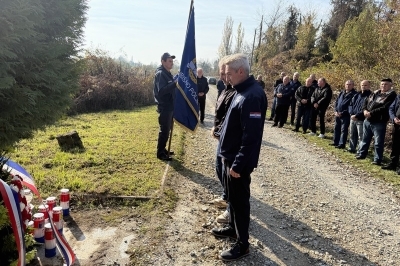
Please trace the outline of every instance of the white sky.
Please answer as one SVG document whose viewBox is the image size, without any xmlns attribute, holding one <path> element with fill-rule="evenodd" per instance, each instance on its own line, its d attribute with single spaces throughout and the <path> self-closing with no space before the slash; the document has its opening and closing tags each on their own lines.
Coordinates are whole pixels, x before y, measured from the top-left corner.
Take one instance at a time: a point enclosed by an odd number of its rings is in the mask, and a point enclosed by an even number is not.
<svg viewBox="0 0 400 266">
<path fill-rule="evenodd" d="M 85 48 L 99 48 L 109 52 L 111 57 L 125 56 L 128 60 L 133 59 L 134 62 L 140 62 L 144 64 L 159 63 L 161 55 L 166 52 L 176 55 L 179 62 L 182 55 L 190 4 L 190 0 L 89 0 L 88 18 L 85 29 Z M 214 61 L 217 57 L 217 51 L 221 41 L 223 28 L 227 17 L 231 16 L 234 22 L 233 29 L 234 35 L 240 22 L 245 30 L 245 41 L 252 45 L 255 30 L 259 25 L 262 13 L 267 19 L 276 8 L 280 0 L 243 0 L 232 0 L 228 1 L 218 0 L 194 0 L 195 14 L 196 50 L 197 59 Z M 330 0 L 293 0 L 291 1 L 281 1 L 286 7 L 292 3 L 304 13 L 311 10 L 315 11 L 319 19 L 325 19 L 329 14 Z"/>
</svg>

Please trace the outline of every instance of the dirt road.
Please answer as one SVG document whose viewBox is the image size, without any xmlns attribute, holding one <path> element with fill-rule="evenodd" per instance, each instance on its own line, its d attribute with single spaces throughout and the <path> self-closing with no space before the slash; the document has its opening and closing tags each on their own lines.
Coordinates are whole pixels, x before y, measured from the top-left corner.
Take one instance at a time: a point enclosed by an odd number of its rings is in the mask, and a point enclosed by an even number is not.
<svg viewBox="0 0 400 266">
<path fill-rule="evenodd" d="M 238 262 L 226 263 L 230 265 L 291 265 L 296 266 L 311 265 L 400 265 L 400 209 L 399 200 L 392 188 L 343 162 L 310 143 L 300 134 L 296 134 L 288 130 L 270 127 L 270 122 L 266 122 L 259 166 L 252 175 L 251 194 L 250 250 L 251 255 Z M 207 98 L 207 106 L 205 124 L 201 126 L 195 135 L 188 135 L 184 169 L 179 172 L 171 171 L 167 179 L 167 184 L 175 187 L 179 194 L 180 200 L 167 229 L 167 238 L 151 256 L 154 265 L 226 265 L 216 257 L 232 243 L 227 240 L 217 240 L 208 232 L 217 224 L 214 218 L 222 212 L 209 202 L 220 195 L 221 187 L 214 172 L 216 141 L 209 136 L 209 131 L 212 126 L 214 107 L 216 99 L 216 88 L 212 85 Z"/>
</svg>

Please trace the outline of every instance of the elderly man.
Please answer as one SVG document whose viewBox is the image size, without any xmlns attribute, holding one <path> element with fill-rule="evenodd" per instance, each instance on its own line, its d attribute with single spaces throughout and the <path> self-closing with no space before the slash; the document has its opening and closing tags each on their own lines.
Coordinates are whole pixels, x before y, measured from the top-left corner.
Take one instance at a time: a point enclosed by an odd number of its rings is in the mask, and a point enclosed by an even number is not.
<svg viewBox="0 0 400 266">
<path fill-rule="evenodd" d="M 304 135 L 307 131 L 308 127 L 310 118 L 311 108 L 312 108 L 311 101 L 311 97 L 315 89 L 312 85 L 312 81 L 311 77 L 306 79 L 306 84 L 297 89 L 296 93 L 295 94 L 295 98 L 297 101 L 297 107 L 298 105 L 296 123 L 295 129 L 293 129 L 293 131 L 298 132 L 301 125 L 302 125 L 303 133 Z"/>
<path fill-rule="evenodd" d="M 347 141 L 348 134 L 348 130 L 350 123 L 350 115 L 349 108 L 351 101 L 356 93 L 354 86 L 354 80 L 347 80 L 345 83 L 345 90 L 341 91 L 336 101 L 335 106 L 335 121 L 333 143 L 329 144 L 339 149 L 344 149 Z"/>
<path fill-rule="evenodd" d="M 157 111 L 159 114 L 158 122 L 159 120 L 159 129 L 157 149 L 157 158 L 161 160 L 170 161 L 172 158 L 168 155 L 172 155 L 172 152 L 166 150 L 166 144 L 168 140 L 172 124 L 175 96 L 176 82 L 170 72 L 173 66 L 173 60 L 176 56 L 172 56 L 168 53 L 164 53 L 161 58 L 161 64 L 156 70 L 154 79 L 154 83 L 153 92 L 155 101 L 157 105 Z"/>
<path fill-rule="evenodd" d="M 363 113 L 365 117 L 363 124 L 363 137 L 357 154 L 355 159 L 364 159 L 366 158 L 372 137 L 374 136 L 374 159 L 372 164 L 381 165 L 383 157 L 384 145 L 387 123 L 389 119 L 389 108 L 395 99 L 396 97 L 396 92 L 392 88 L 392 81 L 389 77 L 381 80 L 380 89 L 371 94 L 364 103 L 363 108 Z"/>
<path fill-rule="evenodd" d="M 274 94 L 275 96 L 276 89 L 278 86 L 278 85 L 283 83 L 283 77 L 286 75 L 285 72 L 281 72 L 280 74 L 280 78 L 275 81 L 273 89 Z M 275 115 L 276 103 L 276 98 L 274 95 L 273 102 L 271 110 L 271 115 L 269 119 L 269 121 L 275 120 L 274 119 Z"/>
<path fill-rule="evenodd" d="M 207 80 L 203 75 L 203 70 L 202 68 L 198 68 L 197 71 L 197 81 L 198 95 L 199 111 L 200 123 L 204 124 L 205 110 L 206 94 L 208 93 L 209 89 L 208 81 Z"/>
<path fill-rule="evenodd" d="M 255 167 L 257 167 L 261 145 L 267 105 L 267 101 L 265 93 L 257 83 L 253 76 L 249 76 L 250 67 L 247 57 L 243 54 L 234 54 L 229 56 L 225 59 L 227 80 L 236 90 L 236 94 L 231 104 L 222 127 L 220 138 L 220 155 L 223 161 L 223 178 L 228 198 L 230 209 L 230 223 L 225 227 L 212 229 L 211 233 L 217 237 L 231 238 L 236 239 L 236 243 L 229 249 L 224 251 L 220 254 L 220 258 L 225 261 L 237 260 L 249 254 L 249 240 L 250 206 L 250 183 L 251 179 L 250 175 Z"/>
<path fill-rule="evenodd" d="M 370 96 L 371 93 L 370 86 L 371 88 L 370 81 L 364 79 L 360 84 L 361 89 L 360 92 L 356 93 L 351 102 L 349 108 L 349 112 L 351 117 L 350 126 L 350 132 L 349 147 L 348 151 L 351 153 L 356 153 L 357 144 L 360 143 L 363 135 L 363 122 L 365 118 L 363 112 L 363 105 L 366 99 Z"/>
<path fill-rule="evenodd" d="M 393 124 L 392 129 L 392 150 L 390 156 L 390 163 L 387 165 L 382 167 L 382 169 L 387 170 L 391 170 L 396 171 L 397 167 L 399 163 L 400 151 L 400 95 L 397 95 L 396 99 L 394 101 L 390 106 L 389 109 L 389 113 L 390 119 Z M 400 175 L 400 170 L 396 172 Z"/>
<path fill-rule="evenodd" d="M 288 110 L 290 105 L 290 101 L 292 96 L 292 92 L 290 84 L 290 79 L 287 75 L 283 79 L 283 83 L 279 84 L 275 91 L 274 96 L 275 98 L 276 96 L 276 107 L 273 127 L 278 126 L 279 128 L 283 127 L 283 126 L 287 119 L 288 115 Z"/>
<path fill-rule="evenodd" d="M 290 103 L 291 116 L 290 123 L 293 127 L 294 123 L 296 110 L 296 102 L 295 94 L 298 88 L 302 85 L 300 81 L 299 80 L 299 74 L 300 73 L 296 72 L 293 74 L 293 78 L 290 82 L 290 84 L 292 92 Z"/>
<path fill-rule="evenodd" d="M 223 122 L 225 118 L 232 101 L 232 100 L 236 93 L 236 90 L 227 82 L 226 73 L 225 69 L 226 67 L 224 62 L 225 58 L 222 58 L 219 63 L 220 80 L 223 81 L 225 87 L 222 91 L 220 96 L 217 101 L 215 110 L 214 125 L 211 131 L 212 136 L 218 140 L 217 153 L 215 167 L 217 176 L 220 181 L 223 188 L 223 192 L 220 198 L 213 199 L 213 203 L 218 206 L 226 209 L 222 214 L 217 217 L 216 221 L 219 223 L 229 223 L 230 216 L 226 193 L 222 177 L 222 170 L 223 168 L 222 159 L 219 155 L 220 144 L 219 139 L 220 134 Z"/>
<path fill-rule="evenodd" d="M 329 105 L 332 98 L 332 91 L 330 85 L 326 82 L 325 78 L 319 78 L 318 81 L 318 86 L 315 90 L 311 98 L 313 106 L 310 123 L 311 130 L 310 135 L 316 135 L 316 124 L 317 116 L 319 116 L 320 128 L 320 135 L 317 137 L 324 138 L 325 136 L 325 117 L 326 111 Z"/>
<path fill-rule="evenodd" d="M 259 83 L 263 90 L 265 90 L 265 83 L 262 79 L 262 75 L 258 75 L 257 78 L 257 82 Z"/>
</svg>

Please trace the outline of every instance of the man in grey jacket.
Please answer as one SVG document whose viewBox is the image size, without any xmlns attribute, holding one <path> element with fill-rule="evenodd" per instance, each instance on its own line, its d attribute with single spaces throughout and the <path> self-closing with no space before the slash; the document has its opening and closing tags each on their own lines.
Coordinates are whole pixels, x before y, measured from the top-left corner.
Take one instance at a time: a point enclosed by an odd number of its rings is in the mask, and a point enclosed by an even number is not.
<svg viewBox="0 0 400 266">
<path fill-rule="evenodd" d="M 159 120 L 159 131 L 157 149 L 157 158 L 161 160 L 169 161 L 172 159 L 169 155 L 173 155 L 173 152 L 166 150 L 166 146 L 171 128 L 173 116 L 176 84 L 176 81 L 172 75 L 170 71 L 173 66 L 173 60 L 176 56 L 172 56 L 168 53 L 164 53 L 161 58 L 161 65 L 157 69 L 155 73 L 154 82 L 154 88 L 153 90 L 155 102 L 157 103 L 157 111 L 159 114 L 158 122 Z"/>
</svg>

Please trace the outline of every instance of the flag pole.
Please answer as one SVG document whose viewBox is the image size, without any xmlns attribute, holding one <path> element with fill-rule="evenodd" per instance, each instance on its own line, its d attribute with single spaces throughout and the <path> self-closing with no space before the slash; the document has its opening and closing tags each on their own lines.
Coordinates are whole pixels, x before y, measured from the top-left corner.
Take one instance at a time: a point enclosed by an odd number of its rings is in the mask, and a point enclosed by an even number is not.
<svg viewBox="0 0 400 266">
<path fill-rule="evenodd" d="M 170 134 L 169 139 L 168 147 L 167 152 L 167 156 L 170 156 L 170 150 L 171 146 L 172 138 L 174 123 L 174 119 L 172 118 Z M 194 0 L 191 0 L 191 5 L 189 10 L 188 23 L 188 27 L 189 25 L 191 12 L 193 7 Z"/>
</svg>

